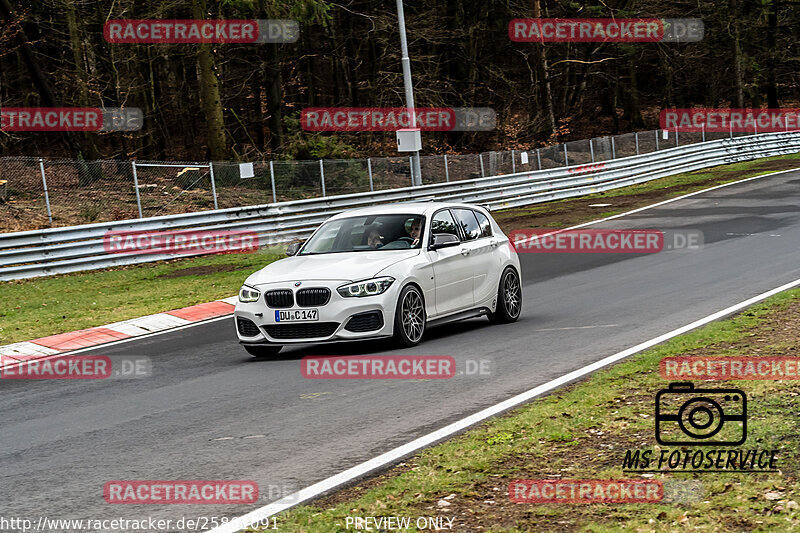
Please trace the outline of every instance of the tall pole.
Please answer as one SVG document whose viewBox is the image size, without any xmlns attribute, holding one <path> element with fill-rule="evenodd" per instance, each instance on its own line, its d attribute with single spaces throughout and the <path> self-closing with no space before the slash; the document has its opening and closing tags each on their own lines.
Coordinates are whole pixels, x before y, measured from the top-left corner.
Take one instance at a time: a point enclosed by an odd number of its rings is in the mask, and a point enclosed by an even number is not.
<svg viewBox="0 0 800 533">
<path fill-rule="evenodd" d="M 270 171 L 270 175 L 272 194 L 273 203 L 277 203 L 276 196 L 275 178 L 273 165 L 273 161 L 271 160 L 270 159 L 269 165 Z"/>
<path fill-rule="evenodd" d="M 47 213 L 50 226 L 52 226 L 52 216 L 51 207 L 49 199 L 49 195 L 48 191 L 43 162 L 43 158 L 40 157 L 39 160 L 40 169 L 42 180 L 46 204 Z"/>
<path fill-rule="evenodd" d="M 218 208 L 217 192 L 216 191 L 214 174 L 213 167 L 213 162 L 209 161 L 209 165 L 210 179 L 212 187 L 212 192 L 214 204 L 214 209 L 217 210 Z"/>
<path fill-rule="evenodd" d="M 132 169 L 137 203 L 139 218 L 143 218 L 142 213 L 142 209 L 139 189 L 138 180 L 137 170 L 136 166 L 136 162 L 135 160 L 131 162 L 132 164 Z"/>
<path fill-rule="evenodd" d="M 409 61 L 404 17 L 403 0 L 397 0 L 397 6 L 399 27 L 401 42 L 401 50 L 402 56 L 401 60 L 403 72 L 404 83 L 406 102 L 406 106 L 410 116 L 411 128 L 416 128 L 415 106 L 414 101 L 410 67 L 410 59 Z M 422 184 L 419 151 L 415 151 L 412 160 L 412 177 L 414 181 L 413 185 L 417 186 Z"/>
</svg>

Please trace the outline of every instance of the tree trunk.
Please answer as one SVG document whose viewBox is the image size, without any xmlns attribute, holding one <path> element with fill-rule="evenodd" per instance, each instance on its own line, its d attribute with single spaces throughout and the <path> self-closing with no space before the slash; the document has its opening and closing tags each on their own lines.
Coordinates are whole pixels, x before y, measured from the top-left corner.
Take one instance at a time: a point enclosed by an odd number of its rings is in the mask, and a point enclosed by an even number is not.
<svg viewBox="0 0 800 533">
<path fill-rule="evenodd" d="M 256 133 L 255 140 L 257 146 L 255 147 L 259 152 L 263 152 L 266 143 L 265 120 L 263 105 L 263 100 L 264 90 L 262 81 L 258 76 L 253 76 L 251 83 L 251 90 L 253 95 L 252 110 L 252 122 L 255 126 Z M 266 65 L 262 62 L 261 67 L 265 70 Z"/>
<path fill-rule="evenodd" d="M 267 68 L 265 69 L 267 93 L 267 102 L 268 124 L 271 133 L 270 140 L 270 145 L 273 152 L 279 152 L 282 146 L 284 135 L 282 123 L 282 105 L 283 101 L 281 67 L 278 44 L 267 44 L 268 54 Z"/>
<path fill-rule="evenodd" d="M 70 0 L 65 0 L 64 5 L 66 12 L 67 24 L 74 63 L 79 82 L 77 91 L 78 97 L 78 102 L 80 107 L 90 107 L 88 88 L 88 75 L 85 68 L 83 55 L 84 43 L 81 38 L 77 22 L 75 3 Z M 83 135 L 87 148 L 87 154 L 89 159 L 96 160 L 100 158 L 96 145 L 95 139 L 97 134 L 85 132 Z M 79 185 L 85 185 L 88 183 L 82 183 Z"/>
<path fill-rule="evenodd" d="M 50 107 L 56 107 L 56 102 L 54 94 L 31 49 L 28 43 L 30 42 L 24 30 L 20 27 L 18 32 L 19 44 L 19 52 L 44 105 Z M 84 157 L 80 146 L 72 132 L 64 132 L 64 137 L 71 151 L 76 158 L 82 162 Z M 9 0 L 0 0 L 0 13 L 7 22 L 11 23 L 13 19 L 13 10 Z M 85 164 L 81 163 L 79 170 L 82 173 L 86 172 L 87 168 Z"/>
<path fill-rule="evenodd" d="M 223 111 L 219 88 L 219 84 L 215 71 L 214 60 L 210 43 L 198 44 L 197 60 L 199 72 L 201 106 L 207 124 L 209 153 L 212 160 L 221 161 L 229 158 L 229 153 L 226 138 Z M 204 19 L 206 14 L 205 0 L 192 0 L 193 15 L 195 19 Z"/>
<path fill-rule="evenodd" d="M 552 135 L 556 128 L 549 71 L 545 48 L 543 43 L 534 44 L 537 50 L 538 65 L 537 66 L 541 74 L 540 78 L 542 81 L 542 103 L 545 113 L 547 129 L 545 133 L 548 136 Z M 541 18 L 541 9 L 540 0 L 533 0 L 534 14 L 534 18 Z"/>
<path fill-rule="evenodd" d="M 778 16 L 778 0 L 771 0 L 770 7 L 767 17 L 768 26 L 767 35 L 767 60 L 766 64 L 767 68 L 767 80 L 765 90 L 769 108 L 778 108 L 779 106 L 776 76 L 776 57 L 777 53 L 776 44 L 776 39 Z"/>
<path fill-rule="evenodd" d="M 740 108 L 744 108 L 744 89 L 742 67 L 742 56 L 739 25 L 737 21 L 739 14 L 737 0 L 730 0 L 730 4 L 731 17 L 733 28 L 732 42 L 733 50 L 734 74 L 734 86 L 736 107 Z"/>
<path fill-rule="evenodd" d="M 629 81 L 625 103 L 626 103 L 626 117 L 631 127 L 636 128 L 642 128 L 644 124 L 641 112 L 638 89 L 636 74 L 636 66 L 633 56 L 629 56 L 628 66 L 629 68 Z"/>
</svg>

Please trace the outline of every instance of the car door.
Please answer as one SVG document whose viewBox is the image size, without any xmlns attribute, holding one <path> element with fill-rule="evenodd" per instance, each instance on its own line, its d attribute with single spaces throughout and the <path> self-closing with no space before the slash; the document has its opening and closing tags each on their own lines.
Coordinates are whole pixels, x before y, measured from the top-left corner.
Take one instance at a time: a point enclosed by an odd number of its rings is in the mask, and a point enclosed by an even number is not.
<svg viewBox="0 0 800 533">
<path fill-rule="evenodd" d="M 466 260 L 472 274 L 473 301 L 475 305 L 487 305 L 487 301 L 492 299 L 497 293 L 500 262 L 498 256 L 494 252 L 497 246 L 497 239 L 491 235 L 491 227 L 487 219 L 482 225 L 476 212 L 468 208 L 453 208 L 452 212 L 462 232 L 464 241 L 461 245 L 469 251 Z M 484 219 L 487 217 L 481 214 Z"/>
<path fill-rule="evenodd" d="M 481 256 L 481 267 L 484 274 L 474 278 L 475 303 L 480 305 L 496 297 L 502 272 L 503 256 L 498 250 L 500 239 L 493 234 L 492 225 L 487 215 L 476 209 L 473 211 L 478 221 L 481 232 L 475 243 L 476 250 Z"/>
<path fill-rule="evenodd" d="M 435 292 L 435 301 L 436 315 L 440 316 L 468 308 L 473 305 L 473 274 L 468 259 L 468 251 L 462 244 L 434 250 L 427 249 L 427 253 L 433 269 Z M 454 235 L 460 238 L 456 223 L 449 209 L 443 209 L 438 211 L 431 217 L 430 243 L 434 234 L 443 233 Z"/>
</svg>

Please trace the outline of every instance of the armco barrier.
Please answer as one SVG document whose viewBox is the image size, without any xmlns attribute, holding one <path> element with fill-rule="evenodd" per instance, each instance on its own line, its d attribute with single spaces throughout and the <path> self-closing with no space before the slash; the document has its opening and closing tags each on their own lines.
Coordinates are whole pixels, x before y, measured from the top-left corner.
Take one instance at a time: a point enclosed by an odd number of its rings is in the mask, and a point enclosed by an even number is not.
<svg viewBox="0 0 800 533">
<path fill-rule="evenodd" d="M 162 254 L 130 255 L 108 253 L 103 247 L 103 235 L 110 231 L 161 231 L 191 229 L 202 230 L 246 230 L 258 233 L 260 242 L 274 244 L 306 237 L 324 220 L 346 209 L 393 202 L 438 200 L 481 204 L 495 210 L 584 195 L 648 181 L 679 173 L 751 159 L 800 152 L 800 131 L 754 135 L 711 141 L 598 163 L 446 183 L 294 201 L 255 206 L 51 229 L 0 234 L 0 281 L 41 276 L 168 259 L 175 256 Z"/>
</svg>

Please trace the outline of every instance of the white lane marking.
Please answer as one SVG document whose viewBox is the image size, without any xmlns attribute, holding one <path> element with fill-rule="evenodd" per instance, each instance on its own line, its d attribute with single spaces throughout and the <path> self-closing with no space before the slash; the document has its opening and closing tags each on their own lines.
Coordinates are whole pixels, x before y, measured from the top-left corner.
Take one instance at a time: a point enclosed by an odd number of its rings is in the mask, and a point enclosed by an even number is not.
<svg viewBox="0 0 800 533">
<path fill-rule="evenodd" d="M 598 219 L 561 229 L 555 229 L 551 232 L 534 237 L 540 239 L 543 237 L 569 230 L 575 229 L 626 216 L 646 210 L 662 206 L 676 201 L 718 189 L 751 181 L 789 172 L 795 172 L 800 171 L 800 168 L 796 168 L 747 178 L 740 180 L 715 186 L 690 193 L 629 211 L 615 215 Z M 522 240 L 514 243 L 515 246 L 518 245 L 524 246 L 527 241 L 532 239 Z"/>
<path fill-rule="evenodd" d="M 545 331 L 561 331 L 565 330 L 586 329 L 601 328 L 616 327 L 620 326 L 616 324 L 610 324 L 606 325 L 599 325 L 577 326 L 566 327 L 552 328 L 547 328 L 535 329 L 531 331 L 536 331 L 540 332 Z"/>
<path fill-rule="evenodd" d="M 756 233 L 737 233 L 727 232 L 726 235 L 731 236 L 757 236 L 762 235 L 764 234 Z M 770 234 L 767 236 L 772 237 L 779 237 L 782 235 L 778 234 Z"/>
<path fill-rule="evenodd" d="M 33 343 L 31 342 L 25 341 L 2 346 L 0 346 L 0 355 L 12 356 L 17 355 L 29 356 L 34 355 L 50 355 L 59 353 L 57 350 Z"/>
<path fill-rule="evenodd" d="M 159 313 L 125 321 L 128 322 L 127 323 L 150 332 L 160 331 L 173 328 L 177 326 L 187 325 L 192 323 L 191 321 L 171 315 L 167 313 Z"/>
<path fill-rule="evenodd" d="M 133 324 L 134 319 L 124 321 L 109 324 L 102 327 L 128 335 L 133 336 L 138 336 L 150 333 L 150 331 Z"/>
<path fill-rule="evenodd" d="M 391 463 L 487 419 L 601 368 L 716 320 L 734 313 L 783 291 L 800 286 L 800 278 L 791 282 L 753 297 L 664 334 L 602 359 L 483 410 L 353 467 L 230 521 L 226 524 L 213 529 L 208 533 L 233 533 L 315 497 Z"/>
<path fill-rule="evenodd" d="M 315 399 L 320 397 L 324 395 L 329 395 L 333 393 L 329 392 L 319 392 L 317 393 L 309 393 L 300 395 L 301 400 L 302 399 Z"/>
<path fill-rule="evenodd" d="M 236 295 L 217 301 L 221 301 L 227 303 L 231 305 L 235 305 L 238 301 L 238 295 Z"/>
<path fill-rule="evenodd" d="M 595 204 L 589 204 L 588 207 L 605 207 L 612 206 L 612 204 L 608 203 L 597 203 Z"/>
</svg>

